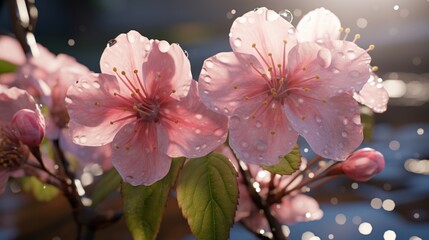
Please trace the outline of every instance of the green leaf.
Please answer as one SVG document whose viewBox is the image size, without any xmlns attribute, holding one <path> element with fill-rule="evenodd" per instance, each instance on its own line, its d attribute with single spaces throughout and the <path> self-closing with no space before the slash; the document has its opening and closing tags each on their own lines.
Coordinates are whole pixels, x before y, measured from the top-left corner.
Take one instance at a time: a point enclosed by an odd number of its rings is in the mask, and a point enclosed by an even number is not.
<svg viewBox="0 0 429 240">
<path fill-rule="evenodd" d="M 59 190 L 55 187 L 51 185 L 41 182 L 38 178 L 31 176 L 26 176 L 28 177 L 23 177 L 19 179 L 19 181 L 21 185 L 23 190 L 27 192 L 31 192 L 34 196 L 36 200 L 46 202 L 50 201 L 56 197 L 59 193 Z"/>
<path fill-rule="evenodd" d="M 370 141 L 372 140 L 374 121 L 374 114 L 371 109 L 367 108 L 369 107 L 361 106 L 360 110 L 361 114 L 361 122 L 363 126 L 363 130 L 364 140 L 366 141 Z"/>
<path fill-rule="evenodd" d="M 296 145 L 292 150 L 291 152 L 290 152 L 281 159 L 279 163 L 274 165 L 268 166 L 262 166 L 263 169 L 271 172 L 271 173 L 283 175 L 290 175 L 296 171 L 297 170 L 298 170 L 301 164 L 301 156 L 300 151 L 298 146 Z"/>
<path fill-rule="evenodd" d="M 183 165 L 184 158 L 178 158 L 173 160 L 170 170 L 167 176 L 161 180 L 149 186 L 133 186 L 127 183 L 122 183 L 122 193 L 124 201 L 124 213 L 128 227 L 133 236 L 133 240 L 142 240 L 155 239 L 158 233 L 162 218 L 168 196 L 170 189 L 174 184 L 180 170 Z"/>
<path fill-rule="evenodd" d="M 225 156 L 217 153 L 212 153 L 205 157 L 193 159 L 191 159 L 186 163 L 180 175 L 177 187 L 177 194 L 178 202 L 183 214 L 187 220 L 191 230 L 197 239 L 227 239 L 229 235 L 230 229 L 233 224 L 238 198 L 237 174 L 233 166 Z"/>
<path fill-rule="evenodd" d="M 95 207 L 100 203 L 112 192 L 120 187 L 121 182 L 121 178 L 115 168 L 112 168 L 112 169 L 103 174 L 103 177 L 100 182 L 98 182 L 93 193 L 91 198 L 92 200 L 92 206 Z"/>
<path fill-rule="evenodd" d="M 17 68 L 17 66 L 9 62 L 2 60 L 0 60 L 0 74 L 15 72 Z"/>
</svg>

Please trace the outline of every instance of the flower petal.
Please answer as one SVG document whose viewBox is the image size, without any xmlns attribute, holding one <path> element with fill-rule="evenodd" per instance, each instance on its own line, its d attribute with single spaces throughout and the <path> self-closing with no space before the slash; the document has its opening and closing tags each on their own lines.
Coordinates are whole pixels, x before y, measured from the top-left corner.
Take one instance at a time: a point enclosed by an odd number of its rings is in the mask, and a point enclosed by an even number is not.
<svg viewBox="0 0 429 240">
<path fill-rule="evenodd" d="M 248 54 L 244 54 L 229 52 L 224 52 L 207 59 L 204 63 L 199 79 L 199 93 L 201 97 L 201 101 L 209 108 L 214 111 L 230 116 L 239 104 L 245 102 L 246 98 L 253 98 L 263 92 L 266 89 L 264 80 L 257 71 L 262 71 L 262 67 L 254 56 Z M 253 67 L 249 64 L 252 63 Z"/>
<path fill-rule="evenodd" d="M 350 90 L 359 91 L 369 78 L 370 74 L 370 66 L 369 64 L 371 59 L 367 52 L 351 42 L 341 41 L 338 40 L 326 42 L 322 45 L 311 42 L 301 43 L 295 46 L 291 51 L 289 55 L 289 68 L 288 87 L 301 90 L 306 89 L 320 98 L 328 98 L 333 96 Z"/>
<path fill-rule="evenodd" d="M 124 71 L 129 74 L 133 73 L 134 70 L 141 70 L 142 65 L 150 49 L 151 45 L 149 40 L 136 31 L 132 30 L 125 34 L 123 33 L 119 35 L 113 40 L 108 44 L 103 53 L 100 60 L 100 67 L 102 72 L 113 75 L 117 74 L 113 70 L 115 67 L 119 72 Z"/>
<path fill-rule="evenodd" d="M 341 25 L 340 21 L 337 16 L 330 11 L 322 7 L 314 10 L 306 14 L 299 22 L 297 26 L 297 30 L 299 34 L 298 41 L 303 42 L 308 41 L 317 42 L 321 40 L 335 40 L 339 39 Z"/>
<path fill-rule="evenodd" d="M 171 158 L 164 153 L 162 147 L 158 146 L 158 140 L 156 126 L 153 124 L 146 124 L 142 126 L 137 126 L 132 123 L 125 126 L 116 136 L 112 143 L 113 150 L 112 161 L 115 168 L 117 169 L 123 180 L 133 185 L 150 185 L 166 176 L 169 170 L 171 162 Z"/>
<path fill-rule="evenodd" d="M 36 103 L 32 96 L 30 95 L 24 90 L 14 87 L 0 91 L 0 124 L 4 124 L 11 121 L 14 114 L 18 111 L 22 109 L 29 109 L 35 111 L 36 109 Z"/>
<path fill-rule="evenodd" d="M 0 37 L 0 60 L 6 61 L 16 65 L 20 65 L 24 63 L 26 59 L 25 57 L 25 53 L 23 52 L 22 48 L 19 43 L 16 39 L 5 35 L 1 36 Z"/>
<path fill-rule="evenodd" d="M 237 109 L 229 120 L 230 134 L 230 144 L 239 159 L 248 163 L 270 165 L 275 164 L 279 162 L 279 158 L 287 154 L 293 147 L 296 143 L 297 139 L 297 134 L 290 126 L 290 124 L 278 102 L 273 101 L 267 107 L 261 102 L 257 103 L 247 104 Z"/>
<path fill-rule="evenodd" d="M 268 55 L 265 54 L 271 53 L 275 63 L 281 65 L 284 58 L 284 42 L 287 40 L 285 57 L 287 56 L 289 49 L 296 44 L 295 28 L 290 23 L 284 19 L 277 13 L 271 10 L 261 7 L 245 14 L 234 21 L 231 28 L 230 37 L 230 43 L 234 52 L 246 53 L 251 54 L 257 57 L 260 63 L 266 61 L 270 63 Z M 257 48 L 259 50 L 263 57 L 259 56 L 256 50 Z M 256 49 L 252 46 L 255 44 Z"/>
<path fill-rule="evenodd" d="M 355 100 L 371 108 L 374 112 L 381 113 L 386 111 L 389 98 L 389 96 L 385 88 L 383 87 L 381 78 L 379 78 L 373 73 L 367 83 L 363 87 L 359 93 L 355 93 L 354 96 Z"/>
<path fill-rule="evenodd" d="M 178 99 L 187 95 L 192 81 L 192 77 L 190 63 L 183 50 L 178 44 L 170 44 L 162 39 L 162 41 L 154 40 L 151 44 L 150 52 L 147 57 L 147 61 L 143 62 L 143 77 L 145 86 L 148 92 L 151 97 L 172 97 Z"/>
<path fill-rule="evenodd" d="M 313 150 L 318 154 L 323 157 L 336 160 L 344 160 L 354 150 L 360 145 L 363 139 L 362 128 L 359 112 L 359 107 L 356 101 L 347 92 L 328 99 L 324 102 L 310 98 L 304 98 L 300 101 L 296 102 L 291 94 L 285 109 L 288 117 L 294 129 L 305 138 Z"/>
<path fill-rule="evenodd" d="M 88 146 L 100 146 L 111 142 L 114 136 L 119 130 L 123 126 L 132 120 L 126 120 L 118 121 L 113 124 L 110 123 L 131 115 L 128 111 L 124 111 L 124 107 L 128 106 L 118 97 L 112 94 L 119 89 L 117 80 L 114 76 L 103 74 L 92 74 L 81 78 L 76 84 L 70 87 L 67 93 L 66 103 L 70 119 L 69 127 L 75 143 Z"/>
<path fill-rule="evenodd" d="M 317 201 L 313 198 L 303 194 L 299 194 L 297 195 L 283 198 L 281 204 L 273 205 L 270 210 L 274 212 L 276 217 L 281 224 L 293 224 L 299 222 L 311 221 L 320 219 L 323 215 L 323 211 L 321 210 Z"/>
<path fill-rule="evenodd" d="M 161 118 L 159 131 L 160 141 L 165 142 L 165 145 L 169 145 L 166 154 L 171 157 L 177 157 L 184 156 L 190 158 L 200 157 L 205 155 L 212 151 L 220 145 L 225 142 L 227 135 L 227 118 L 223 115 L 211 111 L 204 106 L 199 100 L 197 86 L 197 82 L 193 80 L 189 95 L 181 101 L 173 101 L 167 104 L 161 111 Z M 171 120 L 177 120 L 177 123 Z"/>
</svg>

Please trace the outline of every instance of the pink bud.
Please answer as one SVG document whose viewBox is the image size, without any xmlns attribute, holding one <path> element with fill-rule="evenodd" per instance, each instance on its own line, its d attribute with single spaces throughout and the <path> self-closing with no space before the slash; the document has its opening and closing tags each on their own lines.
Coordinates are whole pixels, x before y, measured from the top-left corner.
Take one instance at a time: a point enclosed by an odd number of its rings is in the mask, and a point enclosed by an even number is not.
<svg viewBox="0 0 429 240">
<path fill-rule="evenodd" d="M 377 174 L 382 171 L 385 165 L 384 156 L 379 152 L 371 148 L 364 148 L 355 152 L 351 155 L 341 164 L 342 170 L 344 174 L 353 180 L 358 181 L 367 181 Z"/>
<path fill-rule="evenodd" d="M 17 131 L 17 136 L 20 141 L 25 144 L 31 147 L 39 146 L 44 136 L 45 132 L 45 122 L 43 116 L 38 112 L 33 111 L 28 109 L 22 109 L 15 113 L 12 119 L 12 124 Z"/>
</svg>

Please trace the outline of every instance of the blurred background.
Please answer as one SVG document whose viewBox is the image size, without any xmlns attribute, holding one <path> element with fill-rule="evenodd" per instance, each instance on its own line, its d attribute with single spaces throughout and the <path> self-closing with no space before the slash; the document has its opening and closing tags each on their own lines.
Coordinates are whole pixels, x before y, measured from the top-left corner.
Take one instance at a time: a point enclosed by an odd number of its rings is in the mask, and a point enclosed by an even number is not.
<svg viewBox="0 0 429 240">
<path fill-rule="evenodd" d="M 327 8 L 338 16 L 343 26 L 351 28 L 351 33 L 362 35 L 357 43 L 363 48 L 375 43 L 376 49 L 371 52 L 372 64 L 379 67 L 378 73 L 390 95 L 389 108 L 384 114 L 374 114 L 374 129 L 372 141 L 363 144 L 382 151 L 386 159 L 386 168 L 379 176 L 367 183 L 356 183 L 341 178 L 328 185 L 313 190 L 309 193 L 319 199 L 325 214 L 321 221 L 297 224 L 289 227 L 291 239 L 313 240 L 318 239 L 363 239 L 408 240 L 429 239 L 429 42 L 429 0 L 361 0 L 357 1 L 329 0 L 117 0 L 80 0 L 70 1 L 45 0 L 36 2 L 39 17 L 35 33 L 37 41 L 55 53 L 65 53 L 72 56 L 95 72 L 99 72 L 99 59 L 108 41 L 121 33 L 134 29 L 149 38 L 164 39 L 170 42 L 177 42 L 189 53 L 194 79 L 198 79 L 203 60 L 217 53 L 230 50 L 228 35 L 233 20 L 254 8 L 265 6 L 276 11 L 287 9 L 294 15 L 292 24 L 296 25 L 307 12 L 319 7 Z M 74 231 L 70 211 L 64 199 L 60 197 L 49 203 L 39 203 L 24 194 L 16 195 L 9 189 L 0 199 L 0 239 L 74 239 Z M 159 239 L 190 239 L 188 229 L 177 208 L 175 201 L 169 201 Z M 110 228 L 97 233 L 97 239 L 111 238 L 131 239 L 123 220 Z M 5 0 L 0 1 L 0 32 L 6 34 L 11 33 L 9 17 Z M 232 232 L 231 239 L 253 239 L 238 225 Z M 113 197 L 104 207 L 116 206 L 120 208 L 121 203 Z M 312 158 L 310 150 L 302 152 L 305 157 Z"/>
</svg>

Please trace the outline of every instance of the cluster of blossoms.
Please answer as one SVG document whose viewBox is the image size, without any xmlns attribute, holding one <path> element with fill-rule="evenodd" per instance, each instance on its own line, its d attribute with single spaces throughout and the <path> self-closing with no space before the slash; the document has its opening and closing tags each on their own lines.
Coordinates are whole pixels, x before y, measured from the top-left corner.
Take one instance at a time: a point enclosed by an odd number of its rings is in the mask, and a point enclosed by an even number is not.
<svg viewBox="0 0 429 240">
<path fill-rule="evenodd" d="M 348 42 L 349 29 L 343 30 L 337 17 L 325 8 L 317 9 L 305 15 L 296 28 L 274 11 L 264 8 L 258 8 L 236 19 L 231 27 L 230 42 L 233 52 L 219 53 L 205 60 L 198 82 L 193 80 L 189 60 L 179 45 L 160 40 L 150 40 L 134 31 L 119 35 L 106 46 L 100 61 L 101 73 L 94 73 L 68 56 L 62 54 L 55 56 L 40 45 L 38 56 L 26 58 L 15 40 L 7 36 L 0 37 L 0 58 L 18 66 L 17 72 L 0 75 L 1 84 L 12 88 L 0 87 L 0 186 L 3 190 L 8 177 L 27 161 L 32 148 L 39 145 L 45 134 L 66 152 L 82 161 L 95 162 L 108 169 L 113 164 L 124 181 L 134 185 L 150 185 L 165 177 L 169 171 L 172 157 L 196 158 L 204 156 L 215 150 L 220 151 L 234 163 L 238 171 L 240 161 L 247 162 L 250 174 L 257 183 L 261 199 L 268 199 L 272 190 L 283 190 L 289 194 L 268 206 L 282 224 L 318 219 L 323 215 L 316 200 L 299 192 L 295 187 L 300 185 L 299 171 L 291 176 L 274 175 L 260 168 L 261 165 L 275 165 L 295 147 L 299 134 L 307 141 L 314 152 L 323 158 L 344 161 L 327 174 L 344 174 L 357 181 L 366 181 L 384 168 L 384 159 L 380 153 L 367 149 L 350 155 L 361 144 L 363 137 L 358 103 L 364 104 L 377 112 L 384 112 L 388 97 L 377 76 L 373 73 L 368 52 L 374 48 L 362 49 L 354 42 L 361 37 L 357 35 Z M 247 191 L 248 185 L 239 174 L 240 197 L 236 220 L 242 220 L 253 229 L 268 229 L 268 224 L 252 201 Z M 45 107 L 43 115 L 32 96 Z M 223 147 L 228 135 L 231 150 Z M 301 170 L 306 168 L 303 160 Z"/>
</svg>

